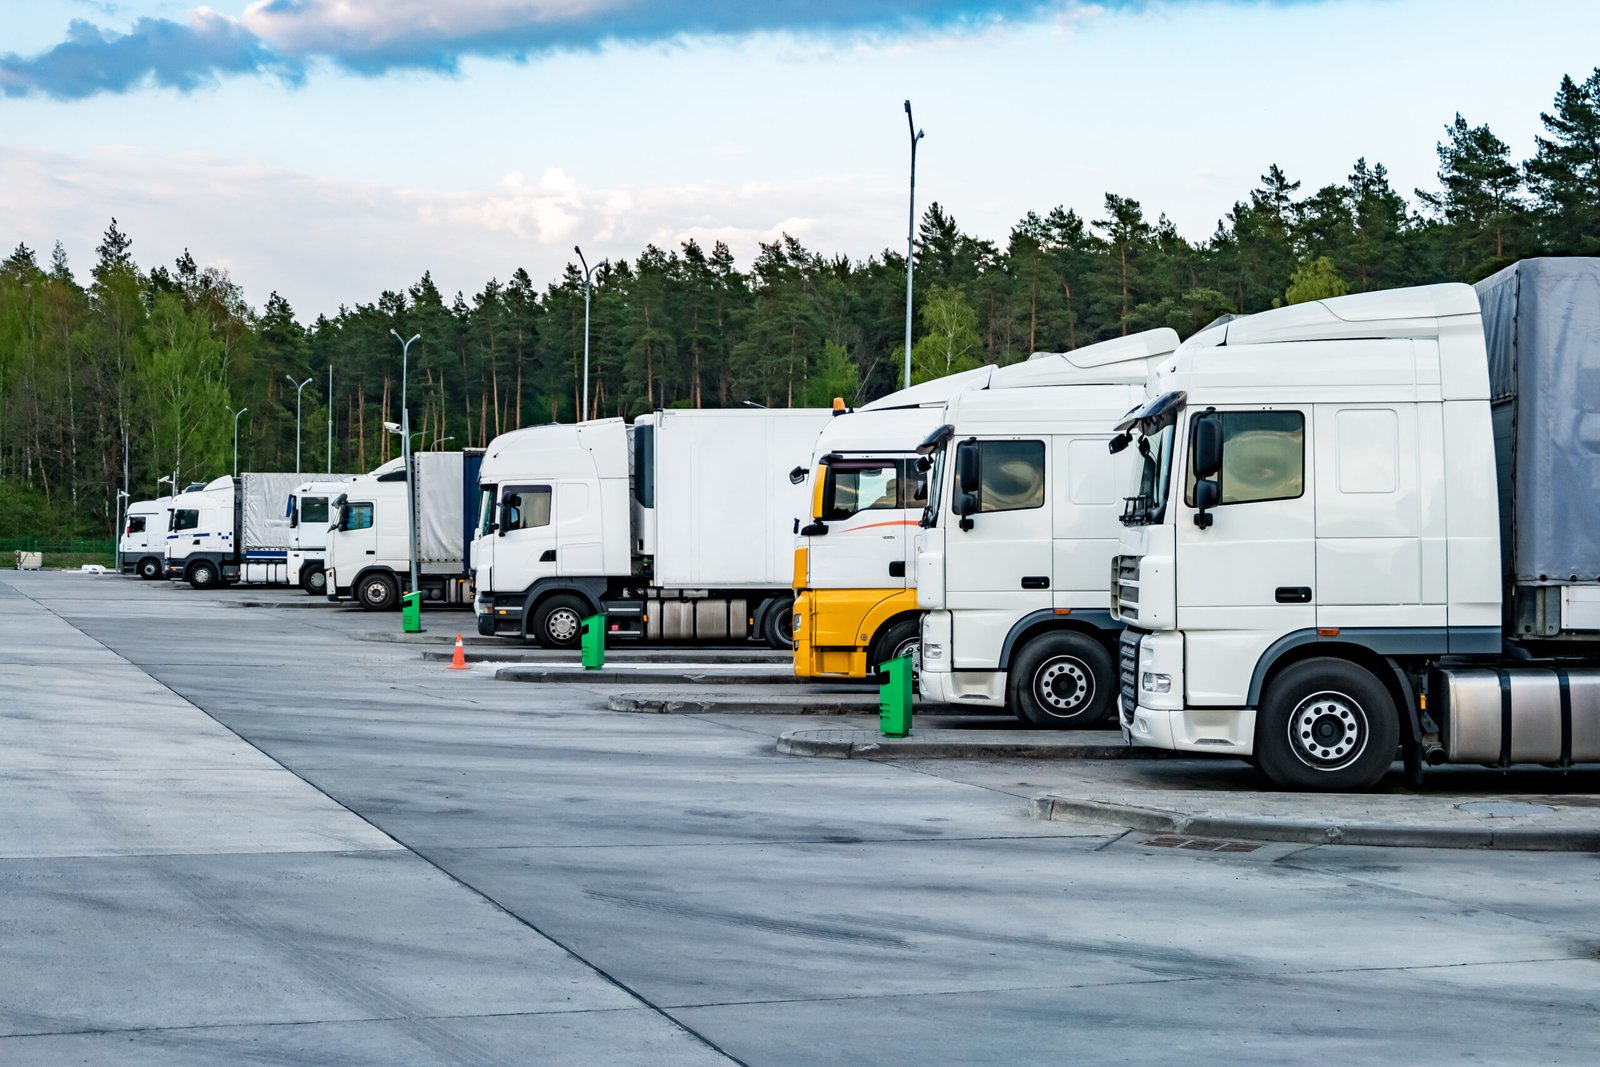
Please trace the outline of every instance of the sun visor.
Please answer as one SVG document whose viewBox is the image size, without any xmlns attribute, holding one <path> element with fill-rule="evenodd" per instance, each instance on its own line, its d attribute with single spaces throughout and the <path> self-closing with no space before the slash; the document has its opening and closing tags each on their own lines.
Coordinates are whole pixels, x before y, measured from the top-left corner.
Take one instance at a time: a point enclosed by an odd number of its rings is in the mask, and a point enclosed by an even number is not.
<svg viewBox="0 0 1600 1067">
<path fill-rule="evenodd" d="M 1186 401 L 1186 393 L 1182 391 L 1173 391 L 1161 395 L 1128 413 L 1114 428 L 1119 432 L 1126 432 L 1144 424 L 1166 422 L 1181 410 Z"/>
</svg>

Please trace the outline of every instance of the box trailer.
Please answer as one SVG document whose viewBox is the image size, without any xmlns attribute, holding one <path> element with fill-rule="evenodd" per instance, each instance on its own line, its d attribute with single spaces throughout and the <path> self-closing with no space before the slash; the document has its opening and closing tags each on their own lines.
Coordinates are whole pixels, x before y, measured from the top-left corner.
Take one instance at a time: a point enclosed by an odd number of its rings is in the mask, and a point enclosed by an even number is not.
<svg viewBox="0 0 1600 1067">
<path fill-rule="evenodd" d="M 668 410 L 642 416 L 631 426 L 618 419 L 531 428 L 500 436 L 490 445 L 482 470 L 483 518 L 473 549 L 479 633 L 529 638 L 548 647 L 574 647 L 583 616 L 604 612 L 610 637 L 667 641 L 762 639 L 781 649 L 792 642 L 794 532 L 808 509 L 806 466 L 817 434 L 832 416 L 826 409 Z"/>
</svg>

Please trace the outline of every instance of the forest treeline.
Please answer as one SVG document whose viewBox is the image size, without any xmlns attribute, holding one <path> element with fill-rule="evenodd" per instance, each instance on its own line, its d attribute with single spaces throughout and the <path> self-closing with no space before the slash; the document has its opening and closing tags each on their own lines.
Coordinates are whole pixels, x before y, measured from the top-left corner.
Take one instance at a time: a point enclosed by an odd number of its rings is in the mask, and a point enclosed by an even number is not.
<svg viewBox="0 0 1600 1067">
<path fill-rule="evenodd" d="M 294 470 L 296 386 L 302 380 L 302 470 L 325 468 L 332 366 L 333 470 L 363 471 L 398 453 L 398 441 L 382 424 L 399 419 L 400 336 L 422 335 L 410 352 L 409 395 L 418 448 L 480 446 L 507 429 L 578 416 L 583 342 L 583 276 L 574 264 L 541 288 L 523 269 L 468 294 L 445 295 L 427 274 L 407 289 L 304 323 L 276 292 L 255 310 L 226 273 L 199 265 L 187 252 L 171 266 L 139 267 L 131 239 L 112 218 L 85 278 L 79 278 L 58 242 L 52 254 L 18 245 L 0 265 L 0 537 L 108 534 L 126 469 L 135 499 L 156 495 L 156 478 L 176 470 L 180 484 L 229 472 L 236 410 L 241 469 Z M 1407 194 L 1393 187 L 1383 165 L 1359 158 L 1344 181 L 1308 190 L 1274 164 L 1202 241 L 1185 240 L 1165 216 L 1114 192 L 1088 216 L 1060 206 L 1019 220 L 1000 244 L 967 232 L 936 202 L 921 218 L 916 250 L 914 366 L 918 379 L 1070 348 L 1142 329 L 1168 325 L 1186 336 L 1218 316 L 1355 291 L 1478 277 L 1529 255 L 1600 254 L 1600 67 L 1584 80 L 1564 77 L 1528 158 L 1521 159 L 1487 127 L 1457 114 L 1438 142 L 1438 187 Z M 590 417 L 676 406 L 826 405 L 836 394 L 861 403 L 899 385 L 903 356 L 905 259 L 890 249 L 860 261 L 819 252 L 783 235 L 742 270 L 724 244 L 654 248 L 593 273 Z"/>
</svg>

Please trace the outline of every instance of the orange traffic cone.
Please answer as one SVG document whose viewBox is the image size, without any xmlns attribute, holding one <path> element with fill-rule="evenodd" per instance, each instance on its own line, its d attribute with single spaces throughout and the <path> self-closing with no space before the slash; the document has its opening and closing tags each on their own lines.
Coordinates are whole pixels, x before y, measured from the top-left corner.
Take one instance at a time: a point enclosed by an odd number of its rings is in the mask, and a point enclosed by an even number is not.
<svg viewBox="0 0 1600 1067">
<path fill-rule="evenodd" d="M 464 649 L 461 634 L 458 632 L 455 645 L 453 658 L 448 668 L 451 670 L 467 670 L 469 667 L 465 660 Z"/>
</svg>

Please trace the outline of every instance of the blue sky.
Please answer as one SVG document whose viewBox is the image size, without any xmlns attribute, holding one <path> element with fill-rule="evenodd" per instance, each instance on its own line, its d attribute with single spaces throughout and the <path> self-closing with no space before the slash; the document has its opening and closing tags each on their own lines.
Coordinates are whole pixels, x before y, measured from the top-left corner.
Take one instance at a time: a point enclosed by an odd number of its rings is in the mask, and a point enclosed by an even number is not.
<svg viewBox="0 0 1600 1067">
<path fill-rule="evenodd" d="M 1600 63 L 1600 4 L 1562 0 L 1527 5 L 1516 21 L 1489 0 L 1341 0 L 1087 3 L 1027 0 L 832 0 L 655 2 L 628 0 L 218 0 L 208 8 L 164 0 L 7 0 L 0 52 L 0 245 L 22 240 L 44 252 L 59 238 L 82 275 L 109 216 L 117 215 L 145 267 L 191 250 L 201 262 L 227 267 L 256 306 L 277 288 L 305 318 L 409 283 L 429 268 L 448 293 L 525 266 L 542 287 L 582 244 L 591 261 L 686 239 L 727 240 L 745 264 L 759 242 L 787 229 L 815 250 L 861 257 L 904 243 L 907 96 L 927 134 L 918 152 L 918 205 L 939 199 L 967 230 L 1000 242 L 1023 212 L 1064 204 L 1096 218 L 1106 190 L 1138 198 L 1152 216 L 1164 210 L 1186 236 L 1200 239 L 1273 161 L 1310 189 L 1343 178 L 1358 155 L 1386 165 L 1400 190 L 1432 185 L 1435 142 L 1456 110 L 1490 125 L 1524 157 L 1562 74 L 1584 75 Z"/>
</svg>

